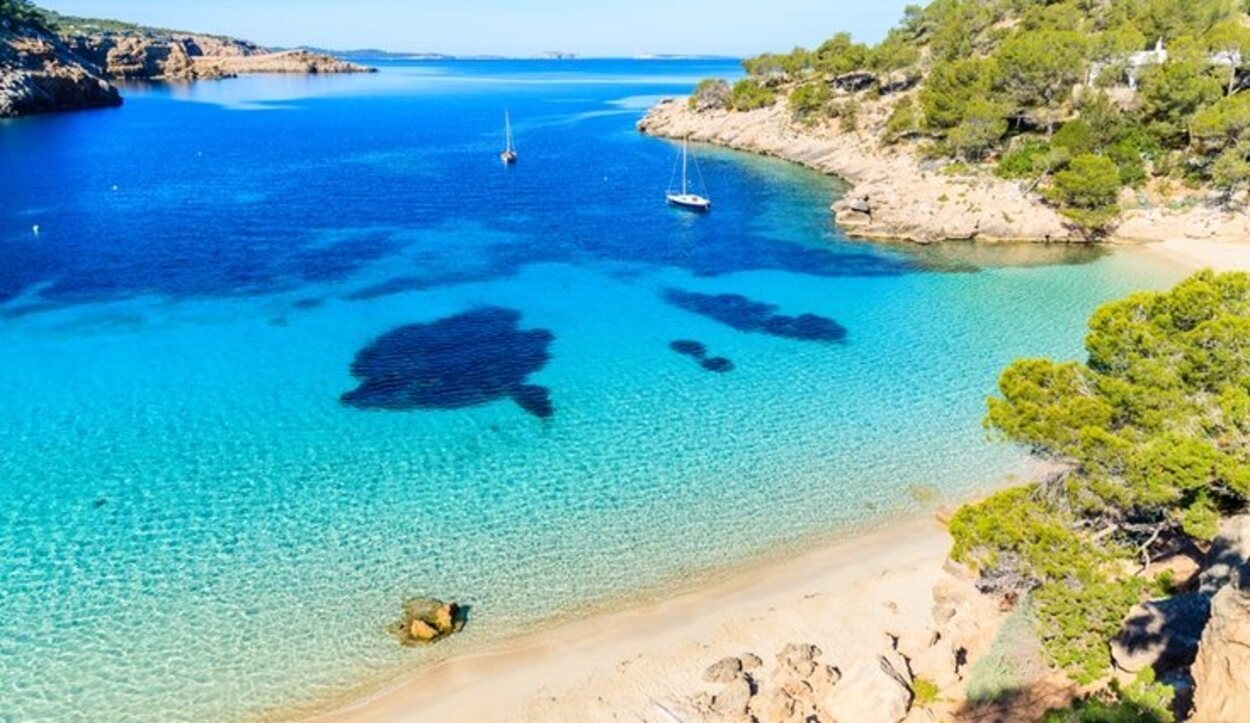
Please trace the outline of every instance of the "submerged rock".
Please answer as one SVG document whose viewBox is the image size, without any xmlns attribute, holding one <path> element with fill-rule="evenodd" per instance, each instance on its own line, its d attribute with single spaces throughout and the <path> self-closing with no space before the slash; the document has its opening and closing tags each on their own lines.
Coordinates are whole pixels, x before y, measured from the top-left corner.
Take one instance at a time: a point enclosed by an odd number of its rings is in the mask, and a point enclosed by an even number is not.
<svg viewBox="0 0 1250 723">
<path fill-rule="evenodd" d="M 402 644 L 407 646 L 431 644 L 460 631 L 466 622 L 465 612 L 457 603 L 428 598 L 411 598 L 404 603 L 403 618 L 388 629 Z"/>
<path fill-rule="evenodd" d="M 697 359 L 701 359 L 705 357 L 707 353 L 707 347 L 702 343 L 697 341 L 684 339 L 670 342 L 669 346 L 671 350 L 681 355 L 693 357 Z"/>
<path fill-rule="evenodd" d="M 547 388 L 526 382 L 529 375 L 543 368 L 550 358 L 548 349 L 555 336 L 545 329 L 519 330 L 520 311 L 486 306 L 428 323 L 404 325 L 383 335 L 358 352 L 351 365 L 351 374 L 361 381 L 358 387 L 340 396 L 342 403 L 355 408 L 393 410 L 432 409 L 453 409 L 479 405 L 503 398 L 512 398 L 523 410 L 543 419 L 555 413 Z"/>
<path fill-rule="evenodd" d="M 809 313 L 793 316 L 779 315 L 777 306 L 753 300 L 739 294 L 725 294 L 711 295 L 670 288 L 663 292 L 662 297 L 668 303 L 682 309 L 717 321 L 739 331 L 761 333 L 779 337 L 807 341 L 830 342 L 844 340 L 848 331 L 834 320 Z"/>
</svg>

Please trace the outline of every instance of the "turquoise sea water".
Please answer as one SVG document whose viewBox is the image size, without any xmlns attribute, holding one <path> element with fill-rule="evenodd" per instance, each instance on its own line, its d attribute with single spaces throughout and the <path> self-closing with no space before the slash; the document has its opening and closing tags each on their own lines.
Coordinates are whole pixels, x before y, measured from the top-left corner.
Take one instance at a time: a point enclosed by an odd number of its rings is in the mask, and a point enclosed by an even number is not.
<svg viewBox="0 0 1250 723">
<path fill-rule="evenodd" d="M 130 88 L 123 109 L 0 122 L 0 721 L 231 721 L 318 703 L 562 614 L 615 600 L 853 525 L 907 512 L 916 485 L 959 496 L 1025 468 L 1019 451 L 987 442 L 979 422 L 999 369 L 1018 355 L 1079 356 L 1084 317 L 1101 301 L 1175 281 L 1180 272 L 1140 256 L 1036 247 L 918 249 L 847 242 L 832 226 L 826 206 L 840 191 L 833 181 L 777 161 L 698 148 L 714 212 L 698 217 L 663 206 L 675 147 L 635 133 L 633 123 L 656 97 L 685 92 L 702 76 L 735 73 L 732 64 L 684 61 L 386 63 L 377 76 L 250 78 L 191 86 Z M 468 631 L 435 649 L 402 649 L 383 630 L 414 594 L 457 599 L 472 606 Z M 509 170 L 498 163 L 504 107 L 512 113 L 522 161 Z M 702 344 L 703 359 L 669 348 L 678 339 Z"/>
</svg>

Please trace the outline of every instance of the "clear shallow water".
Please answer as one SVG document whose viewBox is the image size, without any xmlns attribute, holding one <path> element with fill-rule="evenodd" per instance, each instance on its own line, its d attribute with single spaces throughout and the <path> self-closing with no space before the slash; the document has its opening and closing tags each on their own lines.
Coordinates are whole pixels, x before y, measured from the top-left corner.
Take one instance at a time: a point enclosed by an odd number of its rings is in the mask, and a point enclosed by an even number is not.
<svg viewBox="0 0 1250 723">
<path fill-rule="evenodd" d="M 243 79 L 219 83 L 131 89 L 123 109 L 0 123 L 0 608 L 0 720 L 234 720 L 312 703 L 570 611 L 908 508 L 913 485 L 959 495 L 1023 468 L 1018 451 L 986 443 L 979 421 L 999 368 L 1018 355 L 1078 355 L 1084 318 L 1100 301 L 1173 282 L 1180 273 L 1140 256 L 1038 248 L 920 250 L 845 242 L 829 223 L 834 182 L 779 162 L 701 148 L 702 167 L 717 209 L 700 218 L 663 207 L 674 147 L 632 130 L 642 107 L 733 67 L 715 62 L 387 63 L 377 76 Z M 402 649 L 382 631 L 410 595 L 436 595 L 473 605 L 467 633 L 432 650 Z M 506 170 L 497 161 L 503 107 L 513 114 L 522 162 Z M 668 348 L 673 340 L 696 340 L 734 367 L 718 373 Z M 342 403 L 369 373 L 383 385 L 370 404 Z M 366 348 L 367 373 L 353 376 L 353 361 Z M 523 389 L 541 388 L 551 414 Z M 439 360 L 418 369 L 412 355 Z"/>
</svg>

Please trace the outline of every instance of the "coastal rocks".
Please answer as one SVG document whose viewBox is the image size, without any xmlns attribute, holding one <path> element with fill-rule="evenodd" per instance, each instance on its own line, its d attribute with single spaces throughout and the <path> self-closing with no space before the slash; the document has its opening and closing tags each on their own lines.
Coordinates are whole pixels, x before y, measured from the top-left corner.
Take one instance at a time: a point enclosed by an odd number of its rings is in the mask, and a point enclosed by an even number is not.
<svg viewBox="0 0 1250 723">
<path fill-rule="evenodd" d="M 1205 568 L 1199 576 L 1199 591 L 1208 595 L 1214 595 L 1233 580 L 1238 573 L 1243 581 L 1250 581 L 1250 515 L 1243 514 L 1225 519 L 1221 524 L 1219 533 L 1213 541 L 1207 557 Z"/>
<path fill-rule="evenodd" d="M 912 698 L 905 662 L 900 657 L 894 662 L 885 654 L 853 664 L 845 676 L 839 668 L 824 661 L 821 649 L 812 643 L 790 643 L 778 651 L 771 666 L 753 654 L 724 658 L 712 664 L 704 673 L 704 680 L 721 686 L 715 693 L 700 693 L 691 699 L 691 708 L 701 720 L 712 722 L 735 721 L 765 723 L 814 723 L 844 721 L 896 723 L 905 717 Z"/>
<path fill-rule="evenodd" d="M 727 683 L 739 678 L 744 668 L 742 659 L 734 657 L 726 657 L 708 667 L 703 676 L 704 681 L 715 683 Z"/>
<path fill-rule="evenodd" d="M 1135 606 L 1127 616 L 1123 631 L 1111 641 L 1110 648 L 1112 657 L 1117 667 L 1127 672 L 1135 673 L 1149 666 L 1159 673 L 1186 667 L 1192 663 L 1197 652 L 1199 641 L 1210 612 L 1210 602 L 1206 595 L 1190 593 L 1159 600 L 1149 601 Z"/>
<path fill-rule="evenodd" d="M 402 619 L 389 627 L 389 631 L 405 646 L 411 646 L 431 644 L 460 631 L 466 622 L 464 612 L 455 602 L 445 603 L 437 599 L 421 598 L 413 598 L 404 602 Z"/>
<path fill-rule="evenodd" d="M 823 703 L 835 721 L 854 721 L 858 723 L 896 723 L 906 717 L 913 695 L 907 679 L 883 656 L 874 661 L 859 661 L 848 668 L 831 695 Z"/>
<path fill-rule="evenodd" d="M 1223 587 L 1212 599 L 1210 621 L 1202 635 L 1197 657 L 1191 671 L 1195 686 L 1192 723 L 1234 723 L 1245 720 L 1250 707 L 1250 676 L 1246 673 L 1250 668 L 1250 576 Z"/>
<path fill-rule="evenodd" d="M 914 148 L 906 144 L 883 146 L 871 132 L 845 132 L 836 123 L 805 125 L 796 122 L 784 99 L 771 107 L 751 111 L 695 110 L 681 102 L 660 103 L 636 124 L 641 132 L 668 138 L 683 137 L 792 161 L 845 179 L 855 186 L 849 195 L 832 206 L 837 223 L 847 234 L 861 238 L 905 240 L 922 243 L 959 239 L 994 241 L 1081 241 L 1068 229 L 1063 217 L 1017 183 L 992 177 L 950 176 L 926 167 Z M 853 208 L 854 201 L 866 195 L 871 199 L 871 214 Z M 866 108 L 863 115 L 871 116 L 873 108 Z"/>
<path fill-rule="evenodd" d="M 306 74 L 372 72 L 376 70 L 326 55 L 302 50 L 275 52 L 246 41 L 193 34 L 169 34 L 165 35 L 110 33 L 70 36 L 67 41 L 78 53 L 100 67 L 105 75 L 113 78 L 181 81 L 226 78 L 248 73 L 281 73 Z"/>
<path fill-rule="evenodd" d="M 52 35 L 35 29 L 23 29 L 0 38 L 0 117 L 12 117 L 31 114 L 89 108 L 115 107 L 123 103 L 117 89 L 100 77 L 95 69 Z"/>
<path fill-rule="evenodd" d="M 326 55 L 303 50 L 278 51 L 242 56 L 194 57 L 194 72 L 201 74 L 213 74 L 219 76 L 228 76 L 259 73 L 272 74 L 323 74 L 368 73 L 376 72 L 376 68 L 363 66 Z"/>
</svg>

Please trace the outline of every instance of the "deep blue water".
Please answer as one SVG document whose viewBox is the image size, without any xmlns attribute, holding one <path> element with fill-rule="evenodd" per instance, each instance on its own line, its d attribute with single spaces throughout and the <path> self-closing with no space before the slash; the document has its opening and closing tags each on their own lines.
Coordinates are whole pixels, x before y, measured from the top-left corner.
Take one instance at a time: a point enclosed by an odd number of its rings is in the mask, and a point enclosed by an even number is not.
<svg viewBox="0 0 1250 723">
<path fill-rule="evenodd" d="M 0 122 L 0 593 L 0 720 L 232 720 L 331 699 L 544 620 L 913 508 L 916 486 L 958 496 L 1024 469 L 1019 451 L 986 442 L 979 421 L 999 368 L 1018 355 L 1078 356 L 1083 320 L 1100 301 L 1174 281 L 1179 272 L 1139 256 L 1039 247 L 911 249 L 845 241 L 826 210 L 840 189 L 834 181 L 774 160 L 696 147 L 713 212 L 699 217 L 663 205 L 677 149 L 633 130 L 641 111 L 659 97 L 684 93 L 703 76 L 736 74 L 733 63 L 688 61 L 385 62 L 376 76 L 256 77 L 187 86 L 130 87 L 124 108 Z M 431 650 L 401 649 L 383 630 L 411 595 L 450 597 L 473 605 L 465 634 Z M 512 169 L 499 164 L 504 108 L 511 112 L 521 159 Z"/>
</svg>

